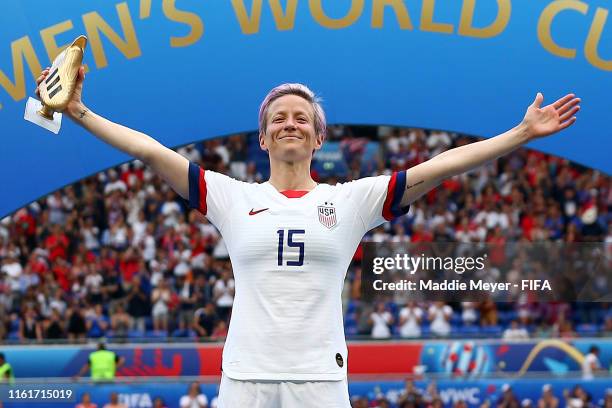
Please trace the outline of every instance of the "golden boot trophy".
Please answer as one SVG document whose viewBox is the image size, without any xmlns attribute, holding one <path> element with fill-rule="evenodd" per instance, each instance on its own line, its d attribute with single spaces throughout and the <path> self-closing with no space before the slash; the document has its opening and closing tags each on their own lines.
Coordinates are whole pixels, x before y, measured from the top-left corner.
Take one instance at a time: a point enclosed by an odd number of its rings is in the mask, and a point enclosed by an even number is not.
<svg viewBox="0 0 612 408">
<path fill-rule="evenodd" d="M 69 102 L 75 89 L 79 69 L 82 63 L 84 51 L 87 43 L 87 38 L 84 36 L 79 36 L 76 40 L 56 57 L 48 75 L 39 87 L 41 101 L 30 97 L 27 102 L 24 117 L 25 119 L 42 127 L 56 134 L 58 133 L 61 126 L 61 112 L 65 109 Z"/>
</svg>

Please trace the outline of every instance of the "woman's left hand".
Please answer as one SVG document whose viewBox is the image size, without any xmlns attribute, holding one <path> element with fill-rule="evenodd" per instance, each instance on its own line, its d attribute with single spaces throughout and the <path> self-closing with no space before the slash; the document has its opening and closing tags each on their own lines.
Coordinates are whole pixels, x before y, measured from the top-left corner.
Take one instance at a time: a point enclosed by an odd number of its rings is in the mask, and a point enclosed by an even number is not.
<svg viewBox="0 0 612 408">
<path fill-rule="evenodd" d="M 522 124 L 527 131 L 530 140 L 550 135 L 558 132 L 572 125 L 577 120 L 575 115 L 580 109 L 580 99 L 573 94 L 569 94 L 559 99 L 555 102 L 547 106 L 541 107 L 544 98 L 542 94 L 538 93 L 533 103 L 529 107 L 522 122 Z"/>
</svg>

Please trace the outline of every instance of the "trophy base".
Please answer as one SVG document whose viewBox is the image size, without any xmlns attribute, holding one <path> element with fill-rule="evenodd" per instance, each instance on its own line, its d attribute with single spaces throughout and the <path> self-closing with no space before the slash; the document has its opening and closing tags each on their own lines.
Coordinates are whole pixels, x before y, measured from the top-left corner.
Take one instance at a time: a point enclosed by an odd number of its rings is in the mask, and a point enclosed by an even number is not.
<svg viewBox="0 0 612 408">
<path fill-rule="evenodd" d="M 41 110 L 37 111 L 38 114 L 44 118 L 48 120 L 53 120 L 53 117 L 54 111 L 47 106 L 43 106 Z"/>
<path fill-rule="evenodd" d="M 30 97 L 27 102 L 24 115 L 24 119 L 29 121 L 52 132 L 53 133 L 58 134 L 61 127 L 62 114 L 58 112 L 54 112 L 47 107 L 44 107 L 40 101 Z"/>
</svg>

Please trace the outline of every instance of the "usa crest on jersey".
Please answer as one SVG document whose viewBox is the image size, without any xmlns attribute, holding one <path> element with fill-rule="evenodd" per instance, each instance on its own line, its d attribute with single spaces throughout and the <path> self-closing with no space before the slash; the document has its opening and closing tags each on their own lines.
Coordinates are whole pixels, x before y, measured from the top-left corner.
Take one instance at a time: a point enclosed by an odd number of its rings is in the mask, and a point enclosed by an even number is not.
<svg viewBox="0 0 612 408">
<path fill-rule="evenodd" d="M 318 206 L 318 217 L 321 224 L 330 229 L 336 225 L 337 221 L 335 208 L 332 206 L 322 205 L 324 206 Z"/>
</svg>

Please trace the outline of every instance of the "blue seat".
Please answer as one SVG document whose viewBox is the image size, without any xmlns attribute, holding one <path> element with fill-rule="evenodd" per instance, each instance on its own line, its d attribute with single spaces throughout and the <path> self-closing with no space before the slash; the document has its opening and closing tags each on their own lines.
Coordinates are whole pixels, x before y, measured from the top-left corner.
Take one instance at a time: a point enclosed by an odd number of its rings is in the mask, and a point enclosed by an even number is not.
<svg viewBox="0 0 612 408">
<path fill-rule="evenodd" d="M 499 324 L 503 326 L 507 326 L 509 323 L 511 319 L 508 311 L 503 311 L 499 310 L 497 316 L 498 314 L 498 320 Z"/>
<path fill-rule="evenodd" d="M 143 338 L 145 334 L 143 331 L 137 330 L 131 330 L 129 331 L 128 332 L 128 338 L 135 339 L 139 339 Z"/>
<path fill-rule="evenodd" d="M 87 332 L 87 337 L 90 338 L 99 338 L 106 337 L 107 332 L 103 330 L 99 329 L 95 330 L 96 329 L 92 329 Z"/>
<path fill-rule="evenodd" d="M 151 330 L 146 332 L 145 337 L 149 339 L 164 339 L 168 337 L 168 333 L 166 331 L 158 330 Z"/>
<path fill-rule="evenodd" d="M 459 333 L 463 335 L 472 337 L 480 335 L 481 331 L 479 327 L 474 325 L 469 325 L 471 326 L 462 326 L 459 331 Z"/>
<path fill-rule="evenodd" d="M 487 337 L 501 337 L 502 333 L 502 329 L 501 326 L 495 325 L 493 326 L 486 326 L 481 328 L 481 333 Z"/>
<path fill-rule="evenodd" d="M 359 334 L 358 333 L 358 328 L 356 322 L 347 322 L 349 323 L 345 323 L 345 333 L 347 336 L 351 336 Z"/>
<path fill-rule="evenodd" d="M 585 337 L 593 336 L 597 335 L 599 331 L 597 325 L 593 324 L 580 324 L 576 327 L 576 331 L 580 336 Z"/>
<path fill-rule="evenodd" d="M 357 323 L 356 317 L 354 314 L 350 314 L 345 316 L 344 324 L 345 326 L 350 325 L 356 325 Z"/>
<path fill-rule="evenodd" d="M 112 330 L 110 330 L 106 332 L 106 336 L 104 337 L 111 338 L 117 338 L 126 337 L 124 336 L 118 335 Z"/>
<path fill-rule="evenodd" d="M 18 331 L 19 329 L 19 323 L 20 323 L 19 319 L 15 319 L 11 320 L 9 324 L 10 324 L 9 331 L 13 332 L 14 331 Z"/>
<path fill-rule="evenodd" d="M 187 337 L 187 334 L 188 330 L 186 329 L 176 329 L 171 333 L 171 337 L 176 338 Z"/>
<path fill-rule="evenodd" d="M 348 306 L 347 304 L 346 314 L 350 314 L 355 313 L 355 312 L 357 308 L 357 302 L 353 301 L 349 301 Z"/>
<path fill-rule="evenodd" d="M 452 315 L 452 316 L 450 321 L 451 325 L 458 326 L 462 324 L 462 318 L 460 313 L 456 312 L 455 311 Z"/>
<path fill-rule="evenodd" d="M 190 329 L 176 329 L 171 333 L 171 337 L 176 338 L 196 338 L 197 336 L 196 332 Z"/>
</svg>

